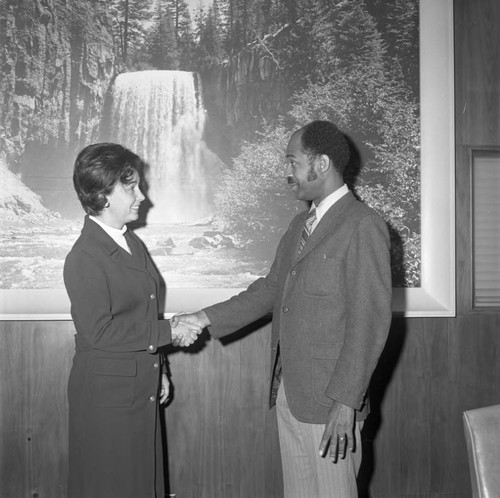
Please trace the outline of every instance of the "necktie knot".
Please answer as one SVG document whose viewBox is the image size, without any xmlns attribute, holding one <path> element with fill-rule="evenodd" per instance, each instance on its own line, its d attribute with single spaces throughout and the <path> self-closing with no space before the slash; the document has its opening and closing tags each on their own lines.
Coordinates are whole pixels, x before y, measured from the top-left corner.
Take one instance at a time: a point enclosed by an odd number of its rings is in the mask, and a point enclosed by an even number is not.
<svg viewBox="0 0 500 498">
<path fill-rule="evenodd" d="M 316 208 L 313 207 L 310 211 L 308 216 L 306 220 L 306 225 L 310 234 L 312 230 L 312 227 L 314 223 L 316 220 Z"/>
</svg>

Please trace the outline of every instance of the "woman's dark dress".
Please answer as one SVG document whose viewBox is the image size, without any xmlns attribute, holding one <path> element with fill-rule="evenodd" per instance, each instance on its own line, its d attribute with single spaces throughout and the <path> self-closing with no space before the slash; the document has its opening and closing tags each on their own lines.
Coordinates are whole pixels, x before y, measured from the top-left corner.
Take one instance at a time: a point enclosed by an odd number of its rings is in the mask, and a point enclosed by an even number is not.
<svg viewBox="0 0 500 498">
<path fill-rule="evenodd" d="M 158 320 L 158 300 L 161 278 L 142 243 L 135 234 L 128 232 L 127 237 L 133 256 L 121 248 L 98 224 L 86 217 L 82 233 L 65 260 L 64 280 L 71 303 L 71 312 L 76 330 L 76 349 L 68 385 L 69 413 L 69 498 L 151 498 L 164 496 L 163 460 L 158 397 L 161 368 L 158 348 L 171 342 L 171 332 L 168 320 Z"/>
</svg>

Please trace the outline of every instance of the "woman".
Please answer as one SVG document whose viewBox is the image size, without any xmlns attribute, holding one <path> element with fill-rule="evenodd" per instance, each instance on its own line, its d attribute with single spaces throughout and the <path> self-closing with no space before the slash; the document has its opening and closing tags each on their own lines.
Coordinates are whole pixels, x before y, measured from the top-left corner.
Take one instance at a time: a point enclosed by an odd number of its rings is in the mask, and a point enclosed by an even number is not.
<svg viewBox="0 0 500 498">
<path fill-rule="evenodd" d="M 69 498 L 146 498 L 164 496 L 163 464 L 158 402 L 165 402 L 168 396 L 168 378 L 162 371 L 160 347 L 170 343 L 190 345 L 201 331 L 194 326 L 171 329 L 169 321 L 159 319 L 158 297 L 160 290 L 160 276 L 140 239 L 126 227 L 127 223 L 137 220 L 141 203 L 145 198 L 140 189 L 140 181 L 143 163 L 137 155 L 117 144 L 103 143 L 88 146 L 79 153 L 75 163 L 73 179 L 78 198 L 87 214 L 81 234 L 66 258 L 64 269 L 64 281 L 71 303 L 71 312 L 76 330 L 76 350 L 68 384 L 69 414 Z"/>
</svg>

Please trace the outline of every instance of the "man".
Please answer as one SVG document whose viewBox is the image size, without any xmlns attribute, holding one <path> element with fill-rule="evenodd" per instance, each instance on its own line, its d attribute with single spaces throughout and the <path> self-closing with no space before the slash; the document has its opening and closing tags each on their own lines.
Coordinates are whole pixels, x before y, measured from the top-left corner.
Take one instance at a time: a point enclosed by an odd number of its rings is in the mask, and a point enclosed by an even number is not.
<svg viewBox="0 0 500 498">
<path fill-rule="evenodd" d="M 343 173 L 349 159 L 349 148 L 344 135 L 329 121 L 314 121 L 293 133 L 287 148 L 286 178 L 297 199 L 312 202 L 311 209 L 296 216 L 280 242 L 269 274 L 253 283 L 243 292 L 227 301 L 178 318 L 208 328 L 212 336 L 218 338 L 231 333 L 272 311 L 272 375 L 271 404 L 276 403 L 285 492 L 286 497 L 328 497 L 348 498 L 357 496 L 356 478 L 361 462 L 360 430 L 368 411 L 366 393 L 371 376 L 386 340 L 391 320 L 391 279 L 388 230 L 386 224 L 377 213 L 357 200 L 344 183 Z"/>
</svg>

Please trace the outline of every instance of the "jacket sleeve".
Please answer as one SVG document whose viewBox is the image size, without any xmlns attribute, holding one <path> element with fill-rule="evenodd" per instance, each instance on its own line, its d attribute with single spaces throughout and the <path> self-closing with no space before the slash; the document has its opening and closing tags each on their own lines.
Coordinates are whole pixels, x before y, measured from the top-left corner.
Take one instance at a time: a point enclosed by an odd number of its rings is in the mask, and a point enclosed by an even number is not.
<svg viewBox="0 0 500 498">
<path fill-rule="evenodd" d="M 358 410 L 362 408 L 369 382 L 387 338 L 392 317 L 391 301 L 392 291 L 390 256 L 390 242 L 386 223 L 377 215 L 363 217 L 354 233 L 349 244 L 346 272 L 348 279 L 345 291 L 346 299 L 346 321 L 344 341 L 336 365 L 325 393 L 328 397 Z"/>
<path fill-rule="evenodd" d="M 118 298 L 110 293 L 110 283 L 103 268 L 96 259 L 86 252 L 73 250 L 67 256 L 64 268 L 64 280 L 71 304 L 71 312 L 77 331 L 92 348 L 114 352 L 125 352 L 146 350 L 151 353 L 155 353 L 159 347 L 172 342 L 170 324 L 168 320 L 160 320 L 157 308 L 157 300 L 151 302 L 143 301 L 143 314 L 134 309 L 134 303 L 124 307 L 120 313 L 112 314 L 112 300 Z"/>
<path fill-rule="evenodd" d="M 222 337 L 238 330 L 271 312 L 278 296 L 279 288 L 278 282 L 280 273 L 280 269 L 288 247 L 288 242 L 292 224 L 280 241 L 276 253 L 275 259 L 267 276 L 258 279 L 254 282 L 244 291 L 224 302 L 208 307 L 204 309 L 211 323 L 209 330 L 213 337 Z"/>
</svg>

